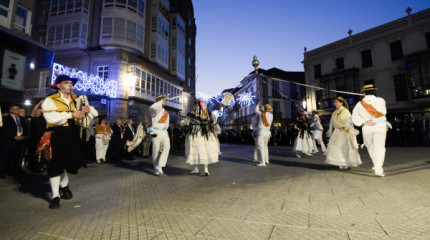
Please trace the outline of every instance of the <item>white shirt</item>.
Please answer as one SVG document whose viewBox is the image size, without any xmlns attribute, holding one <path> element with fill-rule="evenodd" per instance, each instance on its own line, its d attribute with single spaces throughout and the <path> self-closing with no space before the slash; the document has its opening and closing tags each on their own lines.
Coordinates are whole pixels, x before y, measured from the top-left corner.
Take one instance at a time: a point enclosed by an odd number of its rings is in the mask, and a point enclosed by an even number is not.
<svg viewBox="0 0 430 240">
<path fill-rule="evenodd" d="M 367 120 L 371 120 L 375 119 L 371 114 L 367 112 L 365 108 L 362 106 L 361 102 L 358 102 L 354 108 L 352 114 L 352 122 L 357 126 L 362 126 Z M 385 115 L 387 113 L 385 100 L 383 98 L 377 97 L 373 95 L 368 95 L 363 98 L 364 103 L 365 102 L 371 105 L 378 111 Z M 381 123 L 379 121 L 383 120 L 387 121 L 385 116 L 378 118 L 379 122 L 376 124 Z"/>
<path fill-rule="evenodd" d="M 270 130 L 270 127 L 273 121 L 273 114 L 270 112 L 266 112 L 266 118 L 269 125 L 269 126 L 265 127 L 263 122 L 261 118 L 261 112 L 259 108 L 259 105 L 257 105 L 255 109 L 255 113 L 257 114 L 258 118 L 258 130 L 267 129 L 265 130 Z"/>
<path fill-rule="evenodd" d="M 61 126 L 67 123 L 68 119 L 69 119 L 73 118 L 72 113 L 73 112 L 57 112 L 54 110 L 58 110 L 57 107 L 53 101 L 48 97 L 47 96 L 41 106 L 44 111 L 53 111 L 51 112 L 44 112 L 43 115 L 48 123 L 52 125 Z M 92 107 L 90 107 L 90 111 L 88 115 L 91 119 L 97 116 L 98 116 L 98 112 Z M 70 95 L 68 99 L 64 97 L 64 95 L 60 92 L 61 97 L 69 107 L 70 108 L 70 103 L 71 99 Z M 76 109 L 71 109 L 73 111 Z"/>
<path fill-rule="evenodd" d="M 167 121 L 166 119 L 165 123 L 159 123 L 159 120 L 163 117 L 165 110 L 163 107 L 162 102 L 163 104 L 163 100 L 159 100 L 161 101 L 156 102 L 150 106 L 150 111 L 152 122 L 151 133 L 155 133 L 166 130 L 169 126 L 169 114 L 167 117 Z"/>
</svg>

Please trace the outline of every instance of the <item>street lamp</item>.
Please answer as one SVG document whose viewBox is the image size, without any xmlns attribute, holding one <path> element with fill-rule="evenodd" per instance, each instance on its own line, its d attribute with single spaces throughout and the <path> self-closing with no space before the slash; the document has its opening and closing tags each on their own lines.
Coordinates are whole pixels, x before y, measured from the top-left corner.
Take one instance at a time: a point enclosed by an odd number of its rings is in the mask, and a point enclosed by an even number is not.
<svg viewBox="0 0 430 240">
<path fill-rule="evenodd" d="M 257 90 L 257 99 L 259 103 L 260 101 L 260 90 L 258 74 L 258 70 L 259 62 L 256 56 L 254 55 L 253 59 L 252 64 L 255 69 L 256 78 Z"/>
</svg>

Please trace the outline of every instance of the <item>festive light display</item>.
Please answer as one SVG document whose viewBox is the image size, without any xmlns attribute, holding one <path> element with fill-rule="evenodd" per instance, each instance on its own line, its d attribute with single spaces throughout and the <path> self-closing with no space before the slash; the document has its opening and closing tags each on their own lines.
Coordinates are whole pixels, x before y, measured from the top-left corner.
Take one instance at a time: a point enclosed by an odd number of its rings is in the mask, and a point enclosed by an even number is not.
<svg viewBox="0 0 430 240">
<path fill-rule="evenodd" d="M 223 99 L 221 103 L 226 106 L 234 106 L 235 104 L 235 100 L 234 96 L 230 93 L 228 92 L 226 92 L 222 94 L 223 98 Z"/>
<path fill-rule="evenodd" d="M 77 78 L 78 82 L 74 85 L 74 89 L 78 91 L 89 91 L 93 94 L 98 95 L 103 95 L 115 98 L 117 94 L 118 85 L 117 81 L 107 79 L 105 80 L 97 76 L 92 75 L 88 75 L 88 73 L 75 69 L 67 67 L 57 63 L 53 63 L 53 68 L 51 81 L 51 85 L 54 83 L 57 76 L 56 73 L 58 73 L 61 75 L 67 75 L 73 78 Z"/>
<path fill-rule="evenodd" d="M 218 119 L 219 117 L 223 116 L 223 112 L 218 110 L 211 111 L 213 112 L 211 113 L 215 114 L 215 117 L 216 115 Z"/>
<path fill-rule="evenodd" d="M 239 94 L 238 100 L 238 104 L 243 107 L 243 106 L 247 106 L 251 104 L 253 104 L 255 97 L 252 93 L 248 92 L 244 92 L 244 93 Z"/>
</svg>

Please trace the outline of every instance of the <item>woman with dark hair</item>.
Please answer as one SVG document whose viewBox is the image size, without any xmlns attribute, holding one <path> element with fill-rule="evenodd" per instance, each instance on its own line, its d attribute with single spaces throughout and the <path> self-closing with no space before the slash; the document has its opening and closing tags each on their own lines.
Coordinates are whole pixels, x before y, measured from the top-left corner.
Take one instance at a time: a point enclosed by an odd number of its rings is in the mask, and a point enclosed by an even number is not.
<svg viewBox="0 0 430 240">
<path fill-rule="evenodd" d="M 294 145 L 293 151 L 296 152 L 296 156 L 301 159 L 301 155 L 298 153 L 301 152 L 309 156 L 312 156 L 311 152 L 313 151 L 313 141 L 311 135 L 310 128 L 310 124 L 309 126 L 308 121 L 305 114 L 301 114 L 298 119 L 297 123 L 295 124 L 294 128 L 298 130 L 298 134 L 295 140 Z"/>
<path fill-rule="evenodd" d="M 340 169 L 347 169 L 350 167 L 356 167 L 362 164 L 358 150 L 358 144 L 356 138 L 359 132 L 359 131 L 355 129 L 351 119 L 351 114 L 348 109 L 348 104 L 342 97 L 338 97 L 332 101 L 335 103 L 336 109 L 333 113 L 330 122 L 330 128 L 327 134 L 330 138 L 327 148 L 326 160 L 325 161 L 326 163 L 334 165 L 339 166 Z"/>
<path fill-rule="evenodd" d="M 216 126 L 217 122 L 216 116 L 206 109 L 206 105 L 202 100 L 198 99 L 195 106 L 195 110 L 189 113 L 185 119 L 181 121 L 181 126 L 185 127 L 187 132 L 185 143 L 185 149 L 186 163 L 195 166 L 191 173 L 199 173 L 198 165 L 204 165 L 204 171 L 206 176 L 209 176 L 208 165 L 219 161 L 220 147 L 217 136 Z"/>
</svg>

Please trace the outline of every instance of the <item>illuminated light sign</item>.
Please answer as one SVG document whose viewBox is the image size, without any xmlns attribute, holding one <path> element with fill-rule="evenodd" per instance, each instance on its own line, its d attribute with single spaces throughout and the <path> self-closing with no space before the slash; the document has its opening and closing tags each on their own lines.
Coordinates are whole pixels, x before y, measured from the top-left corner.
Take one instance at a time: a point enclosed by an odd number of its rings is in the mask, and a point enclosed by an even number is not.
<svg viewBox="0 0 430 240">
<path fill-rule="evenodd" d="M 57 76 L 56 73 L 57 72 L 61 75 L 67 75 L 70 77 L 78 79 L 78 82 L 74 85 L 74 89 L 78 91 L 85 91 L 83 92 L 89 91 L 93 94 L 98 95 L 102 95 L 114 98 L 116 98 L 118 85 L 117 81 L 107 79 L 105 80 L 98 76 L 90 75 L 87 73 L 80 70 L 75 69 L 67 67 L 57 63 L 53 63 L 53 68 L 51 80 L 51 85 L 54 83 Z"/>
<path fill-rule="evenodd" d="M 223 116 L 223 112 L 218 110 L 211 111 L 213 112 L 211 113 L 215 114 L 215 117 L 216 115 L 218 119 L 219 117 Z"/>
<path fill-rule="evenodd" d="M 255 97 L 252 93 L 248 92 L 243 93 L 239 94 L 239 96 L 237 100 L 240 106 L 247 106 L 253 104 Z"/>
</svg>

